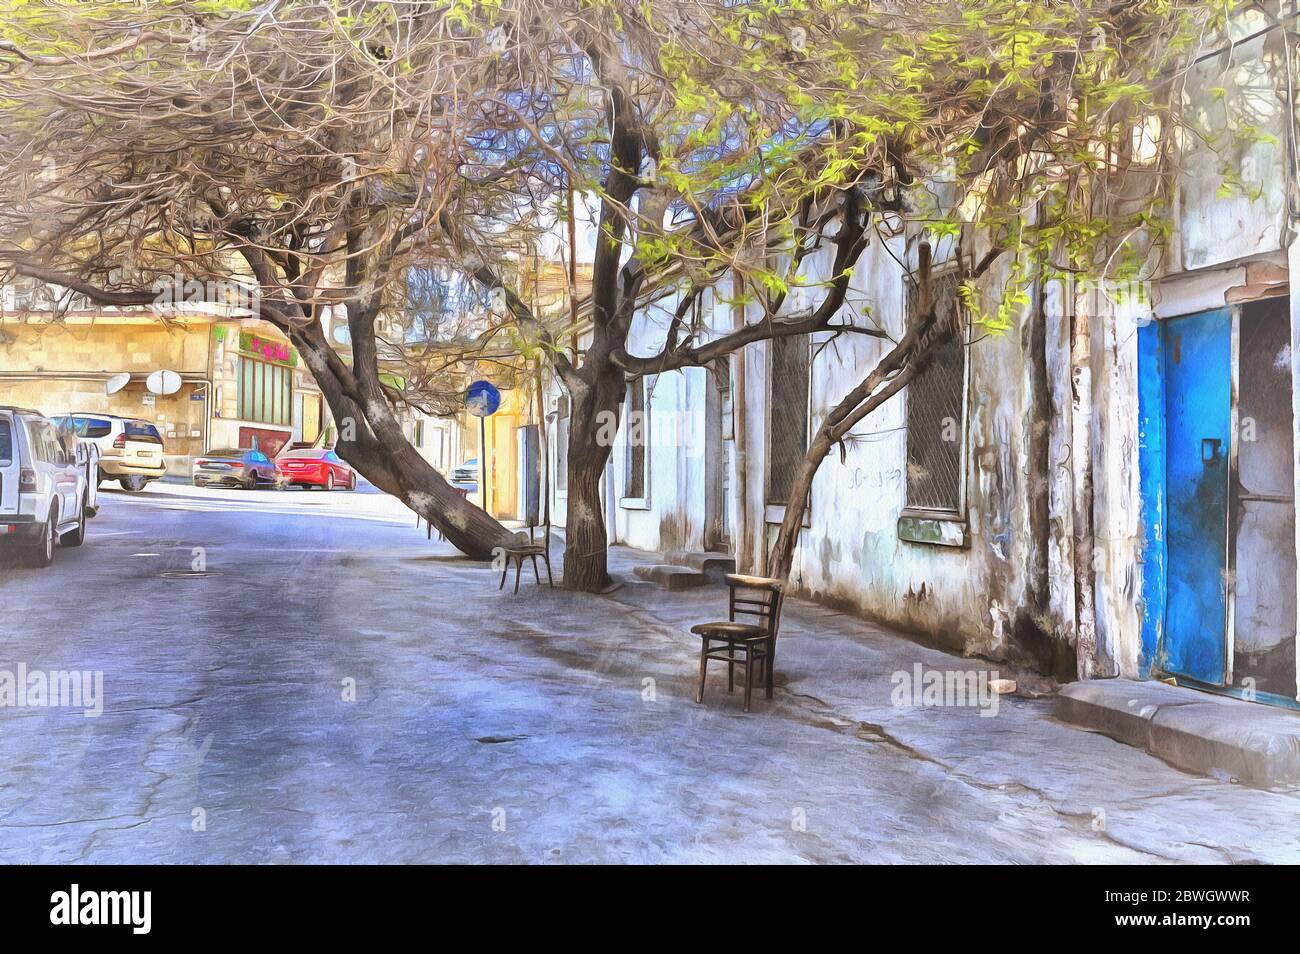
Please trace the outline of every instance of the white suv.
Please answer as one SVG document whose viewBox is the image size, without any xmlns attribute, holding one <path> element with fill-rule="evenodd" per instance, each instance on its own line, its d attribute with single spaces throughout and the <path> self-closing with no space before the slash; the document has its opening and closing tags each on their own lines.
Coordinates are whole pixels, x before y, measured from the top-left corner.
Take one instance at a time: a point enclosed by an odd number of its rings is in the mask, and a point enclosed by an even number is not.
<svg viewBox="0 0 1300 954">
<path fill-rule="evenodd" d="M 20 408 L 0 406 L 0 547 L 19 546 L 28 565 L 42 567 L 52 562 L 56 540 L 64 546 L 80 546 L 85 538 L 88 486 L 85 466 L 78 466 L 75 450 L 68 449 L 50 421 L 37 412 Z"/>
<path fill-rule="evenodd" d="M 166 473 L 163 439 L 156 426 L 147 421 L 91 412 L 73 412 L 55 417 L 55 424 L 62 430 L 71 430 L 78 438 L 94 442 L 100 451 L 99 472 L 101 480 L 117 479 L 124 490 L 135 492 L 143 489 L 148 482 L 162 478 Z"/>
</svg>

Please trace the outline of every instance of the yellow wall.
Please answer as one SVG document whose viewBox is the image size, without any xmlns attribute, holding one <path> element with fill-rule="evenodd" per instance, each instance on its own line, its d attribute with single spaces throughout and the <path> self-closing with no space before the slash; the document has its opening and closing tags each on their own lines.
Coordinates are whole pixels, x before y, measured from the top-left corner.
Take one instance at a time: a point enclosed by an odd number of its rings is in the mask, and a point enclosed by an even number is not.
<svg viewBox="0 0 1300 954">
<path fill-rule="evenodd" d="M 207 377 L 210 326 L 206 321 L 178 324 L 169 328 L 150 318 L 97 318 L 92 325 L 88 319 L 71 317 L 60 325 L 43 320 L 28 322 L 11 319 L 0 322 L 0 402 L 29 407 L 51 416 L 78 411 L 107 413 L 152 421 L 164 435 L 168 462 L 184 471 L 184 465 L 174 460 L 202 453 L 207 424 L 206 388 L 201 381 Z M 148 395 L 143 378 L 159 369 L 173 370 L 188 378 L 178 393 L 170 396 Z M 132 374 L 132 381 L 116 394 L 106 394 L 105 385 L 109 377 L 124 372 Z"/>
</svg>

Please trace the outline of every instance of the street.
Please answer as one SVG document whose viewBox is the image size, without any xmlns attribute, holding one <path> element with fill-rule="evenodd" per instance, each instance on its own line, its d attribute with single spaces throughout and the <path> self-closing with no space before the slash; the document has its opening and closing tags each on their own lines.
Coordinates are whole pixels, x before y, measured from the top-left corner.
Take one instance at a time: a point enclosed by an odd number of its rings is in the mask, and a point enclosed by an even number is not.
<svg viewBox="0 0 1300 954">
<path fill-rule="evenodd" d="M 106 488 L 83 548 L 59 550 L 48 570 L 0 567 L 0 670 L 102 672 L 102 713 L 37 704 L 0 710 L 0 862 L 36 862 L 1219 862 L 1300 860 L 1300 797 L 1183 773 L 1136 749 L 1056 721 L 1049 698 L 1002 697 L 996 711 L 893 704 L 892 672 L 985 667 L 808 602 L 787 601 L 773 701 L 757 696 L 750 714 L 726 691 L 725 668 L 712 668 L 704 706 L 694 704 L 698 644 L 689 625 L 725 615 L 725 590 L 717 586 L 673 594 L 631 579 L 636 552 L 616 547 L 612 562 L 625 586 L 604 598 L 536 587 L 527 568 L 519 595 L 498 591 L 498 573 L 432 540 L 401 505 L 381 494 L 210 490 L 156 483 L 137 496 Z"/>
</svg>

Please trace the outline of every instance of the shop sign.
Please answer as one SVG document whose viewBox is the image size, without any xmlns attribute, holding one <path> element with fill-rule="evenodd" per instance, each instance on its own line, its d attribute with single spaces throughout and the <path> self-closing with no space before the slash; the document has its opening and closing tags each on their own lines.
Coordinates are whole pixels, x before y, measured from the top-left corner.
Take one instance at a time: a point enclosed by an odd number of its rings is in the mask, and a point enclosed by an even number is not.
<svg viewBox="0 0 1300 954">
<path fill-rule="evenodd" d="M 263 337 L 250 331 L 241 331 L 239 339 L 239 348 L 241 352 L 254 355 L 264 360 L 293 367 L 297 366 L 298 360 L 296 350 L 285 343 Z"/>
</svg>

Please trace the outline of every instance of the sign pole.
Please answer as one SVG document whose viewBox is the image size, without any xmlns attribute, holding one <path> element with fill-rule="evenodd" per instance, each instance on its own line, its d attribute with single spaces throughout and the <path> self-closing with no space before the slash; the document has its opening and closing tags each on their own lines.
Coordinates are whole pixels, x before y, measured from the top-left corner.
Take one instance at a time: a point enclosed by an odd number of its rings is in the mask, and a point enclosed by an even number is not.
<svg viewBox="0 0 1300 954">
<path fill-rule="evenodd" d="M 480 464 L 481 476 L 479 488 L 480 492 L 480 506 L 487 513 L 487 457 L 485 433 L 486 429 L 486 417 L 480 417 Z"/>
</svg>

